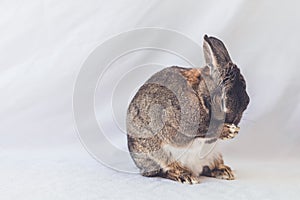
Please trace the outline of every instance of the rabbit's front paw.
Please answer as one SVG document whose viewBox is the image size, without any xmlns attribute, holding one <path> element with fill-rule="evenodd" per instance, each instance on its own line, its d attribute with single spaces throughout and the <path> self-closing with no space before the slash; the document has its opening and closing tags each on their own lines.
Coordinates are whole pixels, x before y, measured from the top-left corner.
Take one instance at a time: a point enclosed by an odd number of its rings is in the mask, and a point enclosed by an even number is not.
<svg viewBox="0 0 300 200">
<path fill-rule="evenodd" d="M 238 133 L 240 129 L 240 128 L 233 124 L 229 124 L 225 123 L 223 129 L 223 130 L 220 136 L 220 139 L 231 139 L 235 137 Z"/>
</svg>

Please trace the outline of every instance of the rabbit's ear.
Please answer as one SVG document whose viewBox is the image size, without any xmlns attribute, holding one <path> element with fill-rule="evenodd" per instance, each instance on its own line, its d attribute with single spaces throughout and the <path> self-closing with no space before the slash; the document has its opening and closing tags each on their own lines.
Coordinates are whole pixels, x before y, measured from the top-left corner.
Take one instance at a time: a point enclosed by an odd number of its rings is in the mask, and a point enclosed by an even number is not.
<svg viewBox="0 0 300 200">
<path fill-rule="evenodd" d="M 211 65 L 214 67 L 220 67 L 224 66 L 229 62 L 231 62 L 231 59 L 227 50 L 223 42 L 218 39 L 213 37 L 209 37 L 206 35 L 205 34 L 204 39 L 203 47 L 205 59 L 206 63 Z"/>
</svg>

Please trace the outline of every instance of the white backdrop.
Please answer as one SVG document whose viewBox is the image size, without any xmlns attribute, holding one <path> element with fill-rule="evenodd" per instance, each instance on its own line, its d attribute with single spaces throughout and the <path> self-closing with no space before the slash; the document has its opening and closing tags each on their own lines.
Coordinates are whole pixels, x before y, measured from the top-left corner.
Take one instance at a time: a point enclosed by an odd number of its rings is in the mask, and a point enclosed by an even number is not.
<svg viewBox="0 0 300 200">
<path fill-rule="evenodd" d="M 0 199 L 101 199 L 132 198 L 134 192 L 137 199 L 184 197 L 194 199 L 298 199 L 300 184 L 299 154 L 300 150 L 300 89 L 299 68 L 300 20 L 299 3 L 291 0 L 283 1 L 248 1 L 236 0 L 226 1 L 168 0 L 164 1 L 152 0 L 97 1 L 95 0 L 35 1 L 1 0 L 0 5 L 0 89 L 1 93 L 0 106 Z M 233 59 L 241 69 L 246 79 L 251 100 L 250 105 L 244 116 L 239 136 L 234 140 L 220 143 L 226 162 L 236 170 L 237 180 L 231 182 L 205 178 L 200 185 L 187 186 L 160 179 L 147 179 L 138 175 L 121 173 L 102 166 L 89 155 L 82 146 L 76 134 L 72 108 L 72 94 L 75 81 L 83 62 L 97 46 L 112 36 L 122 32 L 143 27 L 158 27 L 170 29 L 180 32 L 201 45 L 204 34 L 216 36 L 225 42 Z M 175 65 L 185 64 L 176 58 L 165 59 L 160 63 Z M 134 58 L 128 57 L 124 63 L 131 59 L 140 59 L 139 54 Z M 120 139 L 120 143 L 127 142 Z"/>
</svg>

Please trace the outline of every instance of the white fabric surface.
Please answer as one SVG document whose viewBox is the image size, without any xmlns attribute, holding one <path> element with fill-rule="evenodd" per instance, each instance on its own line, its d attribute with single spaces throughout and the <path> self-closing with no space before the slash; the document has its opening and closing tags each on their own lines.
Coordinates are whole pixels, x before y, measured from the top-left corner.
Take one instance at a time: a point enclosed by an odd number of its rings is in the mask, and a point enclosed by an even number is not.
<svg viewBox="0 0 300 200">
<path fill-rule="evenodd" d="M 300 146 L 300 120 L 299 38 L 300 4 L 293 0 L 281 1 L 248 1 L 236 0 L 226 1 L 168 0 L 164 1 L 128 0 L 120 1 L 73 0 L 31 1 L 1 0 L 0 5 L 0 89 L 1 93 L 0 106 L 0 199 L 155 199 L 299 199 L 300 193 L 300 162 L 299 158 Z M 227 46 L 233 59 L 241 69 L 246 78 L 251 101 L 249 109 L 245 113 L 240 134 L 236 139 L 220 144 L 227 164 L 236 170 L 237 181 L 223 181 L 204 177 L 200 185 L 184 185 L 161 179 L 148 179 L 135 174 L 128 174 L 115 171 L 105 167 L 93 159 L 82 146 L 76 134 L 72 110 L 72 94 L 74 84 L 82 63 L 96 46 L 112 36 L 121 32 L 142 27 L 158 27 L 176 30 L 186 35 L 201 45 L 204 33 L 216 36 L 223 40 Z M 167 62 L 175 65 L 181 63 L 175 59 Z"/>
</svg>

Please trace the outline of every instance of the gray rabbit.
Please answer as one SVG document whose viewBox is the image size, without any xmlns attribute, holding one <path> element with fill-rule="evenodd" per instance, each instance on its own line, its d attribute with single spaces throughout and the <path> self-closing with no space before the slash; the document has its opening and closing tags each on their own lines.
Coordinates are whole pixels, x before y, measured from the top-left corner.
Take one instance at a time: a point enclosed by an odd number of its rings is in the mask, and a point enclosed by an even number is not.
<svg viewBox="0 0 300 200">
<path fill-rule="evenodd" d="M 185 183 L 199 183 L 199 176 L 207 176 L 221 179 L 234 180 L 234 175 L 229 167 L 225 165 L 221 154 L 213 148 L 209 151 L 205 150 L 205 146 L 214 144 L 219 139 L 233 138 L 239 131 L 238 125 L 244 111 L 249 103 L 249 97 L 246 91 L 246 83 L 238 67 L 233 63 L 225 46 L 219 39 L 205 35 L 203 46 L 206 66 L 202 68 L 184 68 L 175 66 L 166 68 L 156 73 L 140 87 L 129 106 L 126 118 L 128 146 L 131 157 L 143 176 L 152 177 L 161 177 Z"/>
</svg>

